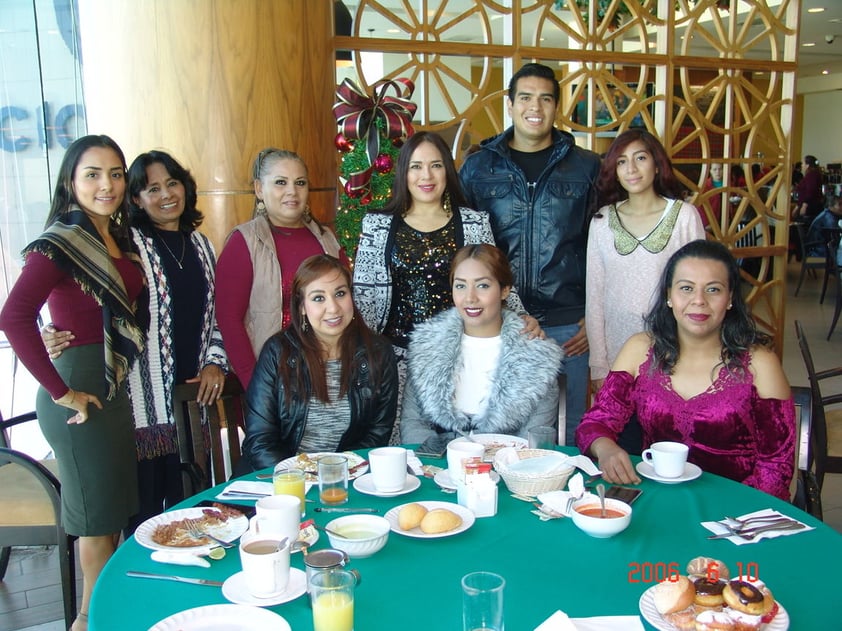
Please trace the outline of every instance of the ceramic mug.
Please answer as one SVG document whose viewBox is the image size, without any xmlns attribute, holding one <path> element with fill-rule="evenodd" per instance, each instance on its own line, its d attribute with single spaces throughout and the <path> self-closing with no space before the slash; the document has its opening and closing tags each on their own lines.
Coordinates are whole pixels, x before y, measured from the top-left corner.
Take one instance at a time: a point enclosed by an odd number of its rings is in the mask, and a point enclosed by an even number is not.
<svg viewBox="0 0 842 631">
<path fill-rule="evenodd" d="M 462 464 L 463 459 L 475 457 L 483 458 L 485 450 L 485 446 L 481 443 L 470 441 L 464 438 L 457 438 L 449 443 L 447 447 L 447 453 L 448 473 L 453 484 L 459 484 L 464 482 L 464 470 Z"/>
<path fill-rule="evenodd" d="M 383 493 L 402 491 L 406 483 L 407 471 L 407 449 L 400 447 L 382 447 L 371 450 L 368 455 L 373 485 L 377 491 Z"/>
<path fill-rule="evenodd" d="M 644 461 L 652 465 L 657 476 L 665 478 L 679 478 L 684 472 L 689 450 L 687 446 L 681 443 L 668 441 L 663 441 L 654 443 L 647 449 L 642 452 L 642 457 Z"/>
<path fill-rule="evenodd" d="M 290 541 L 270 534 L 263 535 L 255 532 L 247 532 L 241 536 L 239 550 L 242 568 L 245 578 L 246 586 L 250 594 L 258 598 L 266 598 L 284 591 L 288 585 L 290 572 Z"/>
<path fill-rule="evenodd" d="M 279 538 L 287 537 L 291 543 L 298 539 L 301 510 L 301 504 L 298 497 L 291 495 L 273 495 L 260 498 L 256 503 L 256 515 L 249 520 L 249 531 L 256 534 L 273 535 Z"/>
</svg>

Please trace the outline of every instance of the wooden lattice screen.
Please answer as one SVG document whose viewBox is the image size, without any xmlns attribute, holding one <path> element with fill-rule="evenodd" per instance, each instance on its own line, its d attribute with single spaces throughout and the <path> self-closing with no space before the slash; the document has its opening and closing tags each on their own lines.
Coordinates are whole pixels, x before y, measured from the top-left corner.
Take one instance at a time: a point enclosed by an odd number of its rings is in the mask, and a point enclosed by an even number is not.
<svg viewBox="0 0 842 631">
<path fill-rule="evenodd" d="M 416 128 L 440 131 L 453 145 L 457 162 L 470 145 L 506 128 L 504 100 L 508 79 L 521 64 L 533 60 L 555 67 L 563 92 L 556 125 L 573 132 L 580 144 L 601 153 L 619 131 L 638 124 L 660 136 L 695 204 L 709 213 L 712 237 L 728 245 L 742 262 L 748 300 L 761 327 L 773 334 L 778 349 L 782 348 L 788 211 L 790 207 L 791 140 L 800 0 L 563 0 L 558 8 L 551 0 L 345 0 L 354 17 L 351 37 L 335 37 L 336 48 L 352 50 L 359 82 L 366 88 L 383 77 L 408 77 L 416 81 Z M 706 191 L 703 185 L 712 163 L 723 163 L 726 183 L 742 168 L 746 182 Z M 709 204 L 714 196 L 721 199 L 722 216 L 716 220 Z M 366 53 L 374 53 L 379 65 L 372 71 Z"/>
</svg>

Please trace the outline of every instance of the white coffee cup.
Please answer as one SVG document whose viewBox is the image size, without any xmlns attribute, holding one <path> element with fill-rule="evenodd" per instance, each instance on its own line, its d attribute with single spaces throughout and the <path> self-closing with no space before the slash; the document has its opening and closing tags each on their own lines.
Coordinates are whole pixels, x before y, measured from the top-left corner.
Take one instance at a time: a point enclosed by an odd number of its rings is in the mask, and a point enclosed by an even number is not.
<svg viewBox="0 0 842 631">
<path fill-rule="evenodd" d="M 407 450 L 402 447 L 382 447 L 371 450 L 368 455 L 373 485 L 378 492 L 394 492 L 402 490 L 406 484 L 407 466 Z"/>
<path fill-rule="evenodd" d="M 290 539 L 280 545 L 283 537 L 279 538 L 275 535 L 264 535 L 250 531 L 243 534 L 240 540 L 239 552 L 247 589 L 252 596 L 259 597 L 268 597 L 284 591 L 288 585 L 290 572 Z"/>
<path fill-rule="evenodd" d="M 464 481 L 464 470 L 462 464 L 463 459 L 475 457 L 483 457 L 485 450 L 485 446 L 481 443 L 470 441 L 464 438 L 457 438 L 449 443 L 447 447 L 447 456 L 448 470 L 451 480 L 455 485 Z"/>
<path fill-rule="evenodd" d="M 299 497 L 290 495 L 274 495 L 260 498 L 256 503 L 256 515 L 249 520 L 249 531 L 264 536 L 272 536 L 279 538 L 287 537 L 290 542 L 296 542 L 299 532 L 301 507 Z"/>
<path fill-rule="evenodd" d="M 684 472 L 689 450 L 688 446 L 681 443 L 668 441 L 654 443 L 647 449 L 642 452 L 642 457 L 644 461 L 652 465 L 657 476 L 665 478 L 676 478 L 681 476 Z"/>
</svg>

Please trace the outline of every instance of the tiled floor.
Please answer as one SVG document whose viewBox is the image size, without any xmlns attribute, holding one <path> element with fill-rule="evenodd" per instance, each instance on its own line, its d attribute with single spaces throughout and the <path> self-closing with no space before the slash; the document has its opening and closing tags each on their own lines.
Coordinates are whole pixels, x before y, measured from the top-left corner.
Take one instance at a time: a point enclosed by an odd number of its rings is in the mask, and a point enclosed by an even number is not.
<svg viewBox="0 0 842 631">
<path fill-rule="evenodd" d="M 0 585 L 0 629 L 26 631 L 61 631 L 64 627 L 58 580 L 58 571 L 55 554 L 50 548 L 15 549 L 5 580 Z M 818 370 L 840 365 L 839 355 L 842 348 L 842 324 L 828 343 L 825 339 L 833 313 L 835 293 L 831 292 L 824 305 L 818 305 L 821 280 L 807 279 L 798 298 L 792 297 L 798 270 L 797 264 L 793 263 L 789 269 L 786 337 L 784 351 L 784 369 L 792 385 L 807 385 L 806 372 L 795 340 L 793 323 L 796 318 L 804 324 Z M 827 475 L 823 491 L 824 521 L 842 533 L 842 475 Z M 828 387 L 837 392 L 842 391 L 842 379 Z"/>
</svg>

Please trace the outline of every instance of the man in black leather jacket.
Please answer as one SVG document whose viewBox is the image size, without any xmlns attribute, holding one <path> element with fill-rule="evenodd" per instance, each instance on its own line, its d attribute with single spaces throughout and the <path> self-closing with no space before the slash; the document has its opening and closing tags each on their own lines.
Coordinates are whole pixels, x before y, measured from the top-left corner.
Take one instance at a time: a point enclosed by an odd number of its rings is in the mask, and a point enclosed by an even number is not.
<svg viewBox="0 0 842 631">
<path fill-rule="evenodd" d="M 470 206 L 489 213 L 496 243 L 507 255 L 515 273 L 516 284 L 526 310 L 538 320 L 546 334 L 557 341 L 565 351 L 561 372 L 566 374 L 566 444 L 574 444 L 574 432 L 585 410 L 588 382 L 588 345 L 584 325 L 587 230 L 594 201 L 594 182 L 599 170 L 599 157 L 592 152 L 577 147 L 572 135 L 553 128 L 559 99 L 559 86 L 552 69 L 540 64 L 530 63 L 521 68 L 510 80 L 507 108 L 514 124 L 501 134 L 482 142 L 480 150 L 466 158 L 460 172 L 460 180 Z"/>
<path fill-rule="evenodd" d="M 310 398 L 310 393 L 294 393 L 289 404 L 285 403 L 285 392 L 277 369 L 281 351 L 281 338 L 286 335 L 297 346 L 294 336 L 288 329 L 276 334 L 267 341 L 260 354 L 248 389 L 245 422 L 246 437 L 243 446 L 243 454 L 254 470 L 273 466 L 282 460 L 296 455 L 304 432 Z M 350 408 L 350 424 L 342 436 L 336 436 L 336 451 L 363 449 L 387 445 L 395 422 L 398 389 L 396 361 L 391 345 L 383 336 L 373 335 L 373 353 L 368 357 L 363 344 L 358 345 L 354 359 L 350 386 L 347 397 Z M 380 384 L 375 384 L 372 379 L 371 362 L 379 366 Z M 301 354 L 288 358 L 290 362 L 301 361 Z"/>
</svg>

